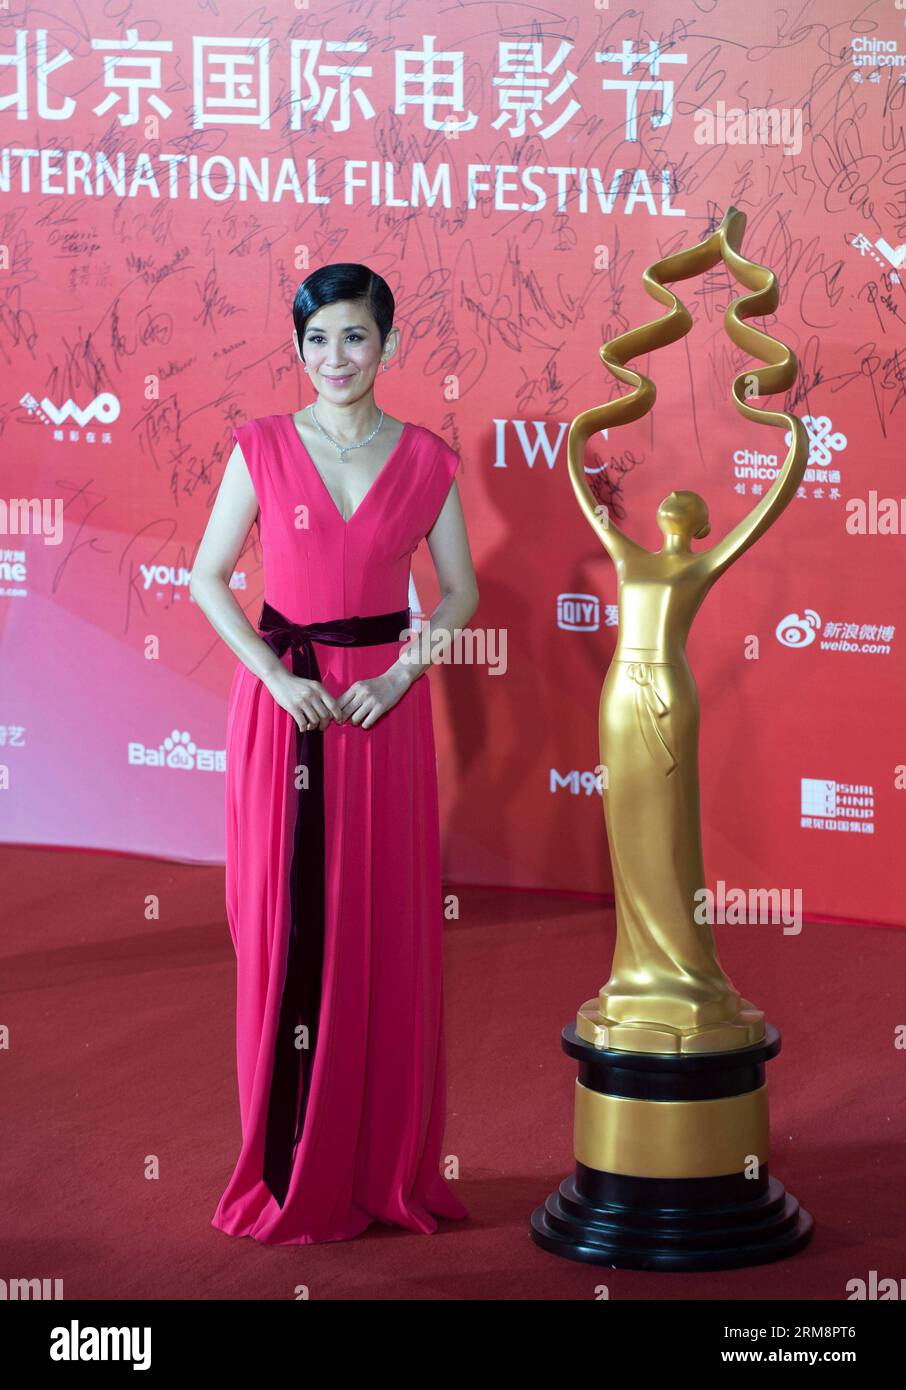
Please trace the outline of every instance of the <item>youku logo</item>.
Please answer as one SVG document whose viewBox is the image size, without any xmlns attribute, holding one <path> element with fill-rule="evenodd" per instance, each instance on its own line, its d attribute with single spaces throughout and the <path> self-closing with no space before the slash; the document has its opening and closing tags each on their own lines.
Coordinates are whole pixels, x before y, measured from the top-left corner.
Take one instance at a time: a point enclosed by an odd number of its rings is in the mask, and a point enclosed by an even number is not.
<svg viewBox="0 0 906 1390">
<path fill-rule="evenodd" d="M 146 592 L 153 584 L 159 588 L 169 587 L 176 588 L 188 588 L 192 571 L 188 567 L 161 564 L 149 565 L 143 563 L 138 566 L 143 580 L 143 588 Z M 246 586 L 246 572 L 234 571 L 229 582 L 229 588 L 245 590 Z"/>
</svg>

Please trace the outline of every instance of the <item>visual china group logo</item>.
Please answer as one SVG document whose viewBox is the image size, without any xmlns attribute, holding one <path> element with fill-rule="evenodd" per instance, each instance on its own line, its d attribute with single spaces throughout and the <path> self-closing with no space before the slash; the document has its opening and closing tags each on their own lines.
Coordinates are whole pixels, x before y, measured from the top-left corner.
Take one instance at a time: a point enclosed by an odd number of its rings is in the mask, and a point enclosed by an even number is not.
<svg viewBox="0 0 906 1390">
<path fill-rule="evenodd" d="M 852 784 L 829 779 L 801 778 L 801 827 L 818 830 L 833 830 L 851 833 L 874 834 L 874 787 L 869 784 Z"/>
</svg>

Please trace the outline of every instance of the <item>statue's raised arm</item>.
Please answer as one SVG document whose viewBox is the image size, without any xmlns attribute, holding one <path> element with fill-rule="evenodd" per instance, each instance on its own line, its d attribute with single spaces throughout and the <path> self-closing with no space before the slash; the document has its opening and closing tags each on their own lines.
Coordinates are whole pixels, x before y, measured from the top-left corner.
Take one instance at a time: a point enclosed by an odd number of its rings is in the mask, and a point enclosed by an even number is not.
<svg viewBox="0 0 906 1390">
<path fill-rule="evenodd" d="M 615 562 L 644 549 L 617 528 L 606 509 L 595 500 L 585 475 L 584 452 L 588 438 L 597 431 L 630 422 L 649 413 L 657 393 L 653 381 L 626 365 L 630 359 L 667 345 L 686 335 L 692 328 L 691 314 L 666 284 L 699 276 L 723 259 L 736 278 L 752 293 L 735 298 L 727 307 L 724 318 L 725 329 L 735 344 L 767 365 L 745 371 L 734 379 L 731 390 L 736 409 L 748 419 L 790 431 L 793 439 L 777 477 L 763 498 L 719 543 L 697 555 L 709 585 L 770 526 L 800 487 L 808 456 L 808 438 L 801 420 L 791 413 L 763 410 L 752 404 L 752 398 L 786 389 L 796 381 L 798 365 L 794 352 L 781 342 L 742 321 L 774 312 L 779 298 L 776 278 L 770 269 L 745 258 L 739 251 L 746 224 L 745 213 L 730 207 L 719 227 L 705 241 L 660 260 L 643 271 L 643 285 L 648 295 L 670 308 L 670 313 L 608 341 L 598 350 L 603 363 L 616 378 L 634 388 L 631 393 L 578 414 L 570 425 L 567 442 L 569 476 L 581 508 Z"/>
<path fill-rule="evenodd" d="M 588 437 L 600 430 L 629 423 L 648 413 L 654 405 L 656 390 L 653 381 L 625 365 L 628 360 L 653 348 L 667 345 L 688 333 L 692 326 L 691 317 L 683 304 L 651 274 L 667 262 L 661 262 L 644 273 L 643 280 L 647 292 L 662 303 L 671 306 L 671 313 L 651 323 L 643 325 L 605 343 L 599 350 L 600 357 L 610 372 L 621 381 L 634 387 L 633 392 L 578 414 L 571 423 L 567 440 L 568 467 L 572 486 L 583 512 L 615 563 L 633 551 L 640 552 L 646 550 L 616 527 L 607 508 L 596 501 L 585 476 L 584 453 Z"/>
<path fill-rule="evenodd" d="M 808 459 L 808 437 L 802 421 L 791 413 L 763 410 L 751 404 L 751 397 L 771 394 L 788 388 L 797 380 L 798 364 L 794 352 L 782 342 L 741 321 L 775 312 L 779 297 L 777 282 L 772 270 L 740 256 L 739 249 L 745 226 L 745 216 L 730 208 L 723 225 L 722 256 L 735 277 L 754 293 L 736 298 L 727 306 L 724 322 L 727 333 L 738 346 L 769 365 L 739 374 L 732 383 L 732 396 L 738 411 L 748 419 L 792 431 L 792 440 L 779 474 L 757 505 L 721 540 L 703 555 L 712 582 L 765 532 L 797 493 Z"/>
</svg>

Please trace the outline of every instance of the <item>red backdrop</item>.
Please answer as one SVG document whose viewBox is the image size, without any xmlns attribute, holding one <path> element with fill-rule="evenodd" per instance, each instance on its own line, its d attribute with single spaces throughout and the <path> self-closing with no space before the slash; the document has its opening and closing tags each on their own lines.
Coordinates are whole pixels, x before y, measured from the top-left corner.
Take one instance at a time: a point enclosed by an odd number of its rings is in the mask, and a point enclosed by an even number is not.
<svg viewBox="0 0 906 1390">
<path fill-rule="evenodd" d="M 546 20 L 516 7 L 425 11 L 377 4 L 364 22 L 336 10 L 266 5 L 242 15 L 167 4 L 131 29 L 101 6 L 52 5 L 37 19 L 14 2 L 0 17 L 0 349 L 3 364 L 0 565 L 0 833 L 7 841 L 108 847 L 201 862 L 221 859 L 225 696 L 235 660 L 188 597 L 187 577 L 239 420 L 305 405 L 311 393 L 291 343 L 293 292 L 309 270 L 332 260 L 364 261 L 387 278 L 395 294 L 403 348 L 376 386 L 384 408 L 437 430 L 462 456 L 461 489 L 481 591 L 475 661 L 432 671 L 449 880 L 606 892 L 610 879 L 597 768 L 597 699 L 615 641 L 613 568 L 578 509 L 567 477 L 565 443 L 570 418 L 617 391 L 597 355 L 601 342 L 662 312 L 640 287 L 645 265 L 705 237 L 732 204 L 749 214 L 743 253 L 777 272 L 782 302 L 765 328 L 798 352 L 800 381 L 785 403 L 805 419 L 813 442 L 805 484 L 777 524 L 717 585 L 699 615 L 688 648 L 702 703 L 702 813 L 709 884 L 802 890 L 802 912 L 890 922 L 904 921 L 903 563 L 905 518 L 882 504 L 901 495 L 906 164 L 902 143 L 906 34 L 896 5 L 872 5 L 859 20 L 838 0 L 785 9 L 674 0 L 625 11 L 583 3 Z M 745 422 L 730 404 L 730 380 L 746 363 L 722 331 L 722 311 L 737 289 L 722 268 L 676 288 L 696 320 L 689 337 L 639 364 L 659 388 L 653 414 L 589 447 L 586 465 L 627 531 L 657 547 L 656 506 L 672 488 L 694 488 L 708 499 L 715 539 L 758 500 L 785 451 L 781 433 Z M 250 538 L 233 583 L 253 622 L 263 601 L 261 556 Z M 433 571 L 424 545 L 416 555 L 414 603 L 434 607 Z"/>
</svg>

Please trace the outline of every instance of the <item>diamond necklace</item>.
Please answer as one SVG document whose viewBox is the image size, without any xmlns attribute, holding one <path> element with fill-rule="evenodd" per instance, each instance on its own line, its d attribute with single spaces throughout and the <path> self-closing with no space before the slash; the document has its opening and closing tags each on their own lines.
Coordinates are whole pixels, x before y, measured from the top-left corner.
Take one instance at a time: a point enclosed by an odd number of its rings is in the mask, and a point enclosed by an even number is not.
<svg viewBox="0 0 906 1390">
<path fill-rule="evenodd" d="M 342 446 L 330 436 L 318 420 L 312 403 L 308 408 L 317 427 L 323 436 L 331 442 L 338 451 L 339 461 L 342 465 L 344 458 L 344 454 L 367 444 L 373 439 L 380 429 L 383 422 L 384 414 L 383 410 L 380 411 L 380 419 L 375 429 L 363 440 L 346 446 Z"/>
</svg>

